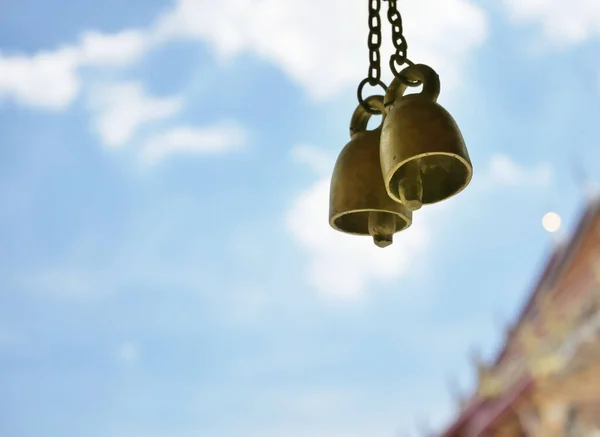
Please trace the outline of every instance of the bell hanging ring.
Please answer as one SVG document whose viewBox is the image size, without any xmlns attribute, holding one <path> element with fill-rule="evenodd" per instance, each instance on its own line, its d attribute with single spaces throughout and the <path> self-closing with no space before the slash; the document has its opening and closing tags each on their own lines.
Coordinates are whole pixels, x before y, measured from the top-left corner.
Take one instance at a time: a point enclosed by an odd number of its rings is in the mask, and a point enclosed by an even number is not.
<svg viewBox="0 0 600 437">
<path fill-rule="evenodd" d="M 388 247 L 393 241 L 393 234 L 409 227 L 412 222 L 412 213 L 403 205 L 394 201 L 387 194 L 381 171 L 380 150 L 381 126 L 374 130 L 366 130 L 371 114 L 360 104 L 354 112 L 350 126 L 350 140 L 340 154 L 335 165 L 330 186 L 330 204 L 329 217 L 330 225 L 336 230 L 350 234 L 371 236 L 378 247 Z M 380 106 L 383 110 L 383 96 L 372 96 L 365 102 L 373 107 Z"/>
<path fill-rule="evenodd" d="M 394 79 L 387 91 L 384 102 L 388 112 L 383 123 L 381 141 L 381 168 L 387 191 L 390 197 L 405 205 L 412 211 L 418 210 L 424 204 L 432 204 L 450 198 L 466 188 L 472 177 L 472 165 L 461 133 L 455 121 L 449 113 L 436 102 L 440 91 L 439 77 L 433 69 L 423 64 L 416 64 L 403 69 L 400 74 L 406 80 Z M 403 95 L 409 82 L 420 82 L 424 87 L 419 94 Z"/>
</svg>

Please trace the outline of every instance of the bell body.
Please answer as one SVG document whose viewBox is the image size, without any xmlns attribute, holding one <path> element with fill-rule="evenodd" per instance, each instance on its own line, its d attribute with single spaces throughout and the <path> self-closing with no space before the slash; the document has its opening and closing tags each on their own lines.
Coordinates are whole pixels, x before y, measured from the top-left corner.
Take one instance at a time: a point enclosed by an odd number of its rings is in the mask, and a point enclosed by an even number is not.
<svg viewBox="0 0 600 437">
<path fill-rule="evenodd" d="M 398 95 L 386 97 L 388 112 L 383 124 L 380 149 L 381 168 L 389 196 L 399 202 L 403 202 L 411 210 L 419 209 L 423 204 L 432 204 L 446 199 L 462 191 L 469 183 L 472 177 L 472 166 L 463 137 L 454 119 L 436 100 L 439 93 L 439 78 L 431 68 L 421 65 L 415 65 L 406 69 L 417 73 L 412 77 L 423 82 L 423 92 L 404 96 Z M 389 92 L 398 94 L 398 83 L 395 88 L 391 84 Z"/>
<path fill-rule="evenodd" d="M 393 234 L 409 227 L 412 221 L 412 213 L 406 207 L 390 198 L 387 193 L 381 172 L 380 157 L 380 149 L 381 127 L 372 131 L 360 131 L 353 134 L 350 142 L 344 147 L 337 160 L 332 177 L 330 189 L 330 198 L 329 221 L 331 226 L 338 231 L 358 235 L 371 235 L 376 245 L 383 247 L 392 244 Z"/>
</svg>

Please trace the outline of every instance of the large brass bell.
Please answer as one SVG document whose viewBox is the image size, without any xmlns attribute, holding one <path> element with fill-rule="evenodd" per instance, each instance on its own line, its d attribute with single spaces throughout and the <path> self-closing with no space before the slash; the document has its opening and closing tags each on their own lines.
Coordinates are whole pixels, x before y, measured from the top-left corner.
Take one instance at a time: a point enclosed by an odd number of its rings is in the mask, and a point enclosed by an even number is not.
<svg viewBox="0 0 600 437">
<path fill-rule="evenodd" d="M 339 155 L 333 173 L 330 188 L 330 208 L 329 215 L 330 225 L 336 230 L 351 234 L 372 236 L 375 244 L 380 247 L 389 246 L 393 241 L 393 234 L 409 227 L 412 222 L 412 214 L 405 206 L 392 200 L 387 194 L 381 171 L 380 150 L 381 126 L 374 130 L 366 130 L 371 114 L 359 105 L 352 116 L 350 127 L 350 140 Z M 378 105 L 383 108 L 383 97 L 373 96 L 365 101 L 371 106 Z"/>
<path fill-rule="evenodd" d="M 383 122 L 380 153 L 382 173 L 389 196 L 405 205 L 412 211 L 419 209 L 423 204 L 432 204 L 448 198 L 462 191 L 469 183 L 472 177 L 472 165 L 461 133 L 454 119 L 443 107 L 436 103 L 440 90 L 440 78 L 433 69 L 425 65 L 417 64 L 408 67 L 401 71 L 402 80 L 394 79 L 387 91 L 384 102 L 387 109 L 387 115 Z M 423 89 L 419 94 L 403 95 L 409 82 L 422 83 Z"/>
</svg>

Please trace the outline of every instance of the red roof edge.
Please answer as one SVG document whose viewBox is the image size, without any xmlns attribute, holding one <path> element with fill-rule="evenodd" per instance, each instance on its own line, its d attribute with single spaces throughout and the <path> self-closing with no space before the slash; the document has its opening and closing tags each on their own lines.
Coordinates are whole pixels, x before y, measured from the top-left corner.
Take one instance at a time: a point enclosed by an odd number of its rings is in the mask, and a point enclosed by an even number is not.
<svg viewBox="0 0 600 437">
<path fill-rule="evenodd" d="M 534 380 L 528 375 L 521 380 L 492 404 L 490 409 L 484 414 L 487 416 L 482 423 L 477 424 L 477 427 L 472 430 L 472 435 L 479 437 L 483 435 L 508 412 L 509 412 L 516 401 L 521 398 L 523 394 L 533 386 Z"/>
<path fill-rule="evenodd" d="M 478 412 L 485 402 L 482 398 L 476 398 L 473 403 L 470 404 L 450 426 L 449 428 L 440 435 L 440 437 L 452 437 L 459 432 L 466 422 L 475 414 Z"/>
</svg>

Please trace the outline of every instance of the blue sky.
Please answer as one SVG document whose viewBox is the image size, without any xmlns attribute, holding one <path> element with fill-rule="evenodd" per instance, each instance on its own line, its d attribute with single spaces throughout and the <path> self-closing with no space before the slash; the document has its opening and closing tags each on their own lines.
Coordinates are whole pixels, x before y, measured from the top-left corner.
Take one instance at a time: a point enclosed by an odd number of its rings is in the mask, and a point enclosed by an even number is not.
<svg viewBox="0 0 600 437">
<path fill-rule="evenodd" d="M 3 4 L 0 25 L 0 435 L 8 437 L 205 437 L 262 436 L 318 437 L 407 436 L 444 425 L 457 405 L 447 389 L 452 378 L 467 392 L 473 377 L 468 351 L 477 346 L 490 357 L 556 240 L 542 230 L 541 217 L 552 209 L 563 216 L 562 238 L 567 235 L 584 203 L 583 171 L 593 182 L 600 169 L 596 130 L 600 104 L 600 8 L 588 1 L 545 1 L 401 0 L 410 59 L 432 65 L 442 76 L 441 102 L 455 117 L 467 142 L 476 172 L 472 184 L 459 197 L 417 212 L 412 228 L 396 237 L 394 246 L 381 251 L 365 239 L 336 234 L 327 224 L 328 183 L 334 159 L 348 139 L 348 122 L 356 106 L 355 87 L 368 70 L 366 0 L 221 0 L 53 2 L 30 0 Z"/>
</svg>

